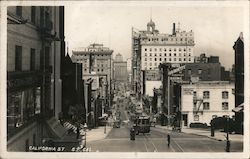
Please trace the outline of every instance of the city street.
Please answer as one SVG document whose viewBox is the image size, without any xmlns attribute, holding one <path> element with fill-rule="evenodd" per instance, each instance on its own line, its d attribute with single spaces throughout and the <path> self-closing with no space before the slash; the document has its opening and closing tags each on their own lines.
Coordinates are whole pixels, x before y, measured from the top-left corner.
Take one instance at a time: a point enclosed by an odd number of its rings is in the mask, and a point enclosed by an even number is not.
<svg viewBox="0 0 250 159">
<path fill-rule="evenodd" d="M 108 152 L 225 152 L 225 141 L 219 141 L 208 138 L 208 137 L 190 134 L 174 132 L 159 128 L 151 127 L 150 133 L 146 134 L 141 134 L 137 135 L 134 141 L 130 141 L 130 134 L 129 132 L 130 128 L 130 124 L 122 124 L 120 128 L 113 128 L 110 132 L 105 139 L 97 141 L 89 142 L 87 147 L 91 147 L 91 151 Z M 231 142 L 231 152 L 240 152 L 243 148 L 242 142 Z M 129 120 L 126 111 L 125 112 L 126 101 L 122 105 L 121 103 L 119 109 L 121 112 L 121 120 Z M 167 142 L 167 134 L 169 133 L 171 137 L 171 143 L 168 149 Z"/>
</svg>

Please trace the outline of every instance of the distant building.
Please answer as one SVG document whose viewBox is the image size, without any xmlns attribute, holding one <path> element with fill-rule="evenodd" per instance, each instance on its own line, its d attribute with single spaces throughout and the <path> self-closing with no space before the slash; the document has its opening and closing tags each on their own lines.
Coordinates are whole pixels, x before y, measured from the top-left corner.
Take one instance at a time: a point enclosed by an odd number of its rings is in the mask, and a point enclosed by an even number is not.
<svg viewBox="0 0 250 159">
<path fill-rule="evenodd" d="M 123 60 L 123 58 L 121 54 L 119 52 L 115 57 L 115 61 L 118 62 L 122 62 Z"/>
<path fill-rule="evenodd" d="M 238 129 L 240 133 L 243 133 L 243 126 L 244 126 L 243 122 L 244 117 L 243 116 L 244 98 L 244 48 L 243 33 L 240 33 L 240 35 L 233 47 L 233 48 L 235 52 L 235 66 L 233 70 L 234 70 L 235 76 L 235 107 L 237 107 L 241 105 L 241 109 L 238 109 L 235 114 L 236 120 L 238 124 Z"/>
<path fill-rule="evenodd" d="M 113 77 L 112 56 L 113 50 L 109 49 L 108 47 L 104 47 L 103 44 L 97 44 L 93 43 L 95 44 L 90 44 L 88 47 L 78 48 L 72 51 L 72 61 L 76 62 L 77 63 L 82 63 L 83 70 L 82 79 L 85 81 L 89 88 L 87 92 L 91 93 L 86 102 L 87 102 L 86 108 L 87 112 L 87 119 L 89 123 L 92 127 L 97 126 L 98 126 L 97 118 L 100 116 L 100 113 L 104 113 L 103 110 L 108 110 L 112 104 L 113 90 L 113 81 L 112 83 Z M 105 89 L 106 91 L 104 99 L 101 99 L 99 89 L 97 91 L 97 88 L 99 88 L 98 80 L 103 78 L 105 78 Z"/>
<path fill-rule="evenodd" d="M 114 73 L 114 80 L 119 83 L 120 82 L 126 82 L 128 79 L 127 63 L 127 62 L 122 60 L 124 59 L 123 58 L 121 54 L 117 54 L 113 63 L 114 67 L 113 65 Z"/>
<path fill-rule="evenodd" d="M 235 105 L 234 102 L 235 101 L 233 92 L 234 88 L 234 83 L 223 81 L 202 81 L 195 84 L 183 84 L 181 87 L 181 112 L 184 126 L 189 127 L 191 123 L 204 123 L 210 125 L 211 120 L 216 117 L 228 116 L 228 114 L 231 118 L 234 114 L 232 111 Z"/>
<path fill-rule="evenodd" d="M 151 19 L 147 26 L 147 30 L 137 31 L 134 29 L 132 29 L 132 74 L 133 90 L 137 95 L 139 99 L 143 93 L 144 88 L 143 87 L 142 79 L 143 71 L 152 70 L 159 70 L 158 66 L 162 63 L 194 63 L 194 57 L 193 53 L 194 49 L 194 34 L 192 30 L 187 32 L 185 31 L 181 31 L 179 27 L 176 30 L 175 23 L 173 23 L 173 30 L 171 34 L 165 34 L 161 33 L 156 29 L 155 24 Z M 144 74 L 146 80 L 148 76 Z"/>
</svg>

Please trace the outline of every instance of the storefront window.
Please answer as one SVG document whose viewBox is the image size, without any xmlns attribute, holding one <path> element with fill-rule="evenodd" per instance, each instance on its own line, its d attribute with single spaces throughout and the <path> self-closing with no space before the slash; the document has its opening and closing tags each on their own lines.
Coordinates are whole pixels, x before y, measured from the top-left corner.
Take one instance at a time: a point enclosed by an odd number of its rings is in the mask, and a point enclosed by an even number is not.
<svg viewBox="0 0 250 159">
<path fill-rule="evenodd" d="M 40 112 L 40 87 L 37 88 L 29 89 L 22 91 L 21 91 L 14 93 L 10 93 L 8 96 L 7 118 L 8 130 L 8 134 L 10 134 L 14 133 L 16 129 L 22 126 L 26 123 L 32 120 L 35 114 L 39 114 Z"/>
</svg>

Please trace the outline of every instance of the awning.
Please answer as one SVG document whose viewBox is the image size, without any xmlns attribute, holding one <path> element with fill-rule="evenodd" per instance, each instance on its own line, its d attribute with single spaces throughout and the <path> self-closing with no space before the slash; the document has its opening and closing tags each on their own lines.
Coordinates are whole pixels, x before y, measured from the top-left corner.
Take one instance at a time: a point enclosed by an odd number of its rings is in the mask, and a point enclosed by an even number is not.
<svg viewBox="0 0 250 159">
<path fill-rule="evenodd" d="M 233 109 L 231 110 L 234 112 L 238 113 L 239 112 L 243 112 L 244 108 L 244 103 L 242 103 Z"/>
<path fill-rule="evenodd" d="M 54 136 L 60 139 L 61 139 L 66 135 L 67 131 L 60 123 L 60 121 L 59 123 L 54 117 L 46 121 L 47 124 Z"/>
</svg>

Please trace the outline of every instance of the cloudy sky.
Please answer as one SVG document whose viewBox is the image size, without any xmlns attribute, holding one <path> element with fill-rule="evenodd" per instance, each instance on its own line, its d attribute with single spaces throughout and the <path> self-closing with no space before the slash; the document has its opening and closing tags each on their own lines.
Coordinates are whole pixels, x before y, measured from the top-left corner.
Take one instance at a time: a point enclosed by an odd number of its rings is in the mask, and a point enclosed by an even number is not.
<svg viewBox="0 0 250 159">
<path fill-rule="evenodd" d="M 208 55 L 212 55 L 219 56 L 221 62 L 226 68 L 230 68 L 234 62 L 234 54 L 232 46 L 239 36 L 240 32 L 244 32 L 244 21 L 245 13 L 242 5 L 235 5 L 220 3 L 207 4 L 189 3 L 178 3 L 154 2 L 131 2 L 121 3 L 102 2 L 93 4 L 86 3 L 68 6 L 65 7 L 65 32 L 66 40 L 69 44 L 69 50 L 79 47 L 85 47 L 92 43 L 102 43 L 106 46 L 114 50 L 114 54 L 120 53 L 123 54 L 125 60 L 131 57 L 131 28 L 133 27 L 142 30 L 146 30 L 146 25 L 152 14 L 152 20 L 156 23 L 156 28 L 162 33 L 172 33 L 172 23 L 180 23 L 180 29 L 188 31 L 193 30 L 195 39 L 195 50 L 194 54 L 197 56 L 201 53 L 205 53 Z"/>
</svg>

